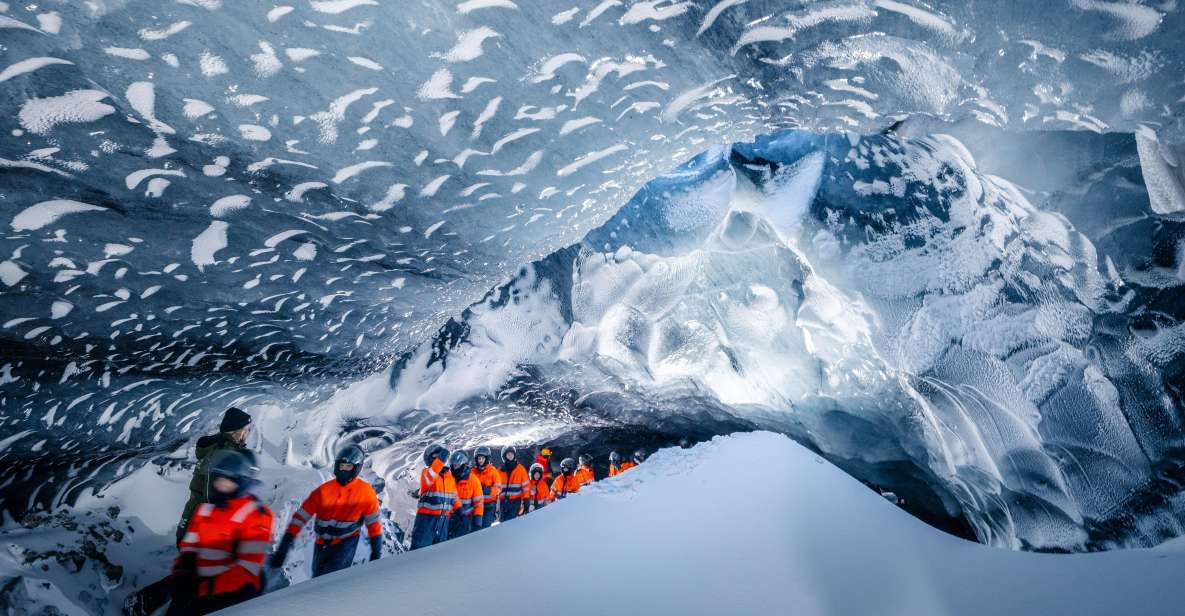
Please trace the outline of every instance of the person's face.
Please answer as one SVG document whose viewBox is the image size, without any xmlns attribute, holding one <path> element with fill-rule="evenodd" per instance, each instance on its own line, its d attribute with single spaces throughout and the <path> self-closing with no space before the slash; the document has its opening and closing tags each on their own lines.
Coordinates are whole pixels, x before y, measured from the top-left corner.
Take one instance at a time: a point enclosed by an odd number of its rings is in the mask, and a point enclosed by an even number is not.
<svg viewBox="0 0 1185 616">
<path fill-rule="evenodd" d="M 345 462 L 339 462 L 337 465 L 337 470 L 348 473 L 353 471 L 355 465 Z"/>
<path fill-rule="evenodd" d="M 233 494 L 238 490 L 238 483 L 231 479 L 224 477 L 215 477 L 211 484 L 214 490 L 222 494 L 228 495 Z"/>
<path fill-rule="evenodd" d="M 230 439 L 235 442 L 241 444 L 245 443 L 252 427 L 248 425 L 240 429 L 228 433 Z"/>
<path fill-rule="evenodd" d="M 541 479 L 542 477 L 542 472 L 537 470 L 532 473 L 532 479 L 533 479 L 537 481 Z"/>
<path fill-rule="evenodd" d="M 513 452 L 507 452 L 504 456 L 505 461 L 510 462 L 512 463 L 515 459 L 515 455 L 517 455 Z"/>
<path fill-rule="evenodd" d="M 485 466 L 487 462 L 487 457 L 479 455 L 475 457 L 475 464 L 480 467 Z"/>
</svg>

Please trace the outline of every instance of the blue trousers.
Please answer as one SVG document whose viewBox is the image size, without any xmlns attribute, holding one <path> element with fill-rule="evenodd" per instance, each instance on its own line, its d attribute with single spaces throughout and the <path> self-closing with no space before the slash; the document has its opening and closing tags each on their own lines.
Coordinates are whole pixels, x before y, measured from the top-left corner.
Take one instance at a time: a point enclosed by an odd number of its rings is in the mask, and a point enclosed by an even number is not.
<svg viewBox="0 0 1185 616">
<path fill-rule="evenodd" d="M 469 533 L 475 530 L 473 523 L 475 516 L 456 513 L 450 516 L 448 534 L 448 538 L 451 539 L 459 537 Z"/>
<path fill-rule="evenodd" d="M 480 528 L 490 528 L 497 519 L 497 511 L 498 509 L 496 501 L 485 504 L 484 516 L 481 523 Z"/>
<path fill-rule="evenodd" d="M 355 535 L 336 544 L 323 543 L 315 546 L 314 551 L 312 569 L 313 578 L 346 568 L 350 566 L 356 553 L 360 535 Z"/>
<path fill-rule="evenodd" d="M 447 539 L 447 530 L 448 516 L 442 516 L 417 513 L 414 519 L 411 540 L 411 550 L 415 550 L 441 542 Z"/>
<path fill-rule="evenodd" d="M 519 509 L 521 504 L 521 500 L 513 500 L 505 499 L 501 501 L 501 521 L 506 522 L 519 516 Z"/>
<path fill-rule="evenodd" d="M 435 543 L 443 543 L 449 539 L 449 531 L 451 515 L 445 515 L 443 516 L 439 516 L 438 524 L 436 528 Z"/>
</svg>

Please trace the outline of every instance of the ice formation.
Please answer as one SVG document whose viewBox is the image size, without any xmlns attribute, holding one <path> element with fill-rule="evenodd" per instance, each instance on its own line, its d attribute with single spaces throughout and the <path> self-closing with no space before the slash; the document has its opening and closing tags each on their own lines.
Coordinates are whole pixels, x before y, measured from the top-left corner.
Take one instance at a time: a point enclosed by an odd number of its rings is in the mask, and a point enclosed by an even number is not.
<svg viewBox="0 0 1185 616">
<path fill-rule="evenodd" d="M 233 403 L 268 418 L 260 432 L 277 464 L 309 472 L 343 441 L 362 441 L 373 453 L 369 475 L 386 478 L 394 519 L 408 520 L 404 483 L 420 446 L 445 435 L 453 446 L 589 438 L 624 426 L 670 437 L 762 427 L 793 435 L 864 481 L 908 495 L 921 511 L 966 521 L 977 539 L 1001 546 L 1061 550 L 1147 545 L 1181 534 L 1185 274 L 1182 17 L 1174 2 L 630 1 L 554 3 L 545 0 L 65 2 L 35 4 L 0 3 L 2 97 L 0 296 L 0 507 L 15 521 L 37 511 L 115 503 L 142 470 L 185 455 L 184 445 Z"/>
</svg>

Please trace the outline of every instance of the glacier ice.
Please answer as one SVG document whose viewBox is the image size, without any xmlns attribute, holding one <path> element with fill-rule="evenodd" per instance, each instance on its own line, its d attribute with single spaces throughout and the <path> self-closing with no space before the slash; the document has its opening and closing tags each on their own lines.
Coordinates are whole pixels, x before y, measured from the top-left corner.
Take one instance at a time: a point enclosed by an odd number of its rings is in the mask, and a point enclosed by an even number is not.
<svg viewBox="0 0 1185 616">
<path fill-rule="evenodd" d="M 395 2 L 303 0 L 288 3 L 52 1 L 35 4 L 0 3 L 2 120 L 0 250 L 0 505 L 12 515 L 72 503 L 133 474 L 147 458 L 175 451 L 231 403 L 279 413 L 277 460 L 315 467 L 340 439 L 363 439 L 382 448 L 373 472 L 398 481 L 423 441 L 448 431 L 458 444 L 538 441 L 576 427 L 645 426 L 658 431 L 765 427 L 794 435 L 869 482 L 899 489 L 932 510 L 966 518 L 983 541 L 1015 547 L 1076 549 L 1149 544 L 1181 533 L 1182 373 L 1185 369 L 1182 113 L 1182 20 L 1175 2 L 741 2 L 480 0 Z"/>
</svg>

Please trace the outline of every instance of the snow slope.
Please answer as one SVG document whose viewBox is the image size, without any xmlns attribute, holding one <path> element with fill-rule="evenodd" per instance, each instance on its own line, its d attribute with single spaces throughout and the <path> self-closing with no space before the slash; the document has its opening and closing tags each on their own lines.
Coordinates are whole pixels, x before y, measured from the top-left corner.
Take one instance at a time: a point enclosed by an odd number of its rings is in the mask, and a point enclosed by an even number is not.
<svg viewBox="0 0 1185 616">
<path fill-rule="evenodd" d="M 1185 554 L 1178 550 L 1136 550 L 1070 555 L 1022 553 L 989 548 L 943 535 L 901 511 L 835 467 L 785 437 L 765 432 L 720 437 L 689 450 L 661 450 L 641 467 L 527 517 L 449 543 L 302 583 L 226 613 L 303 615 L 400 613 L 429 615 L 474 613 L 591 614 L 1156 614 L 1179 613 L 1184 597 Z"/>
</svg>

